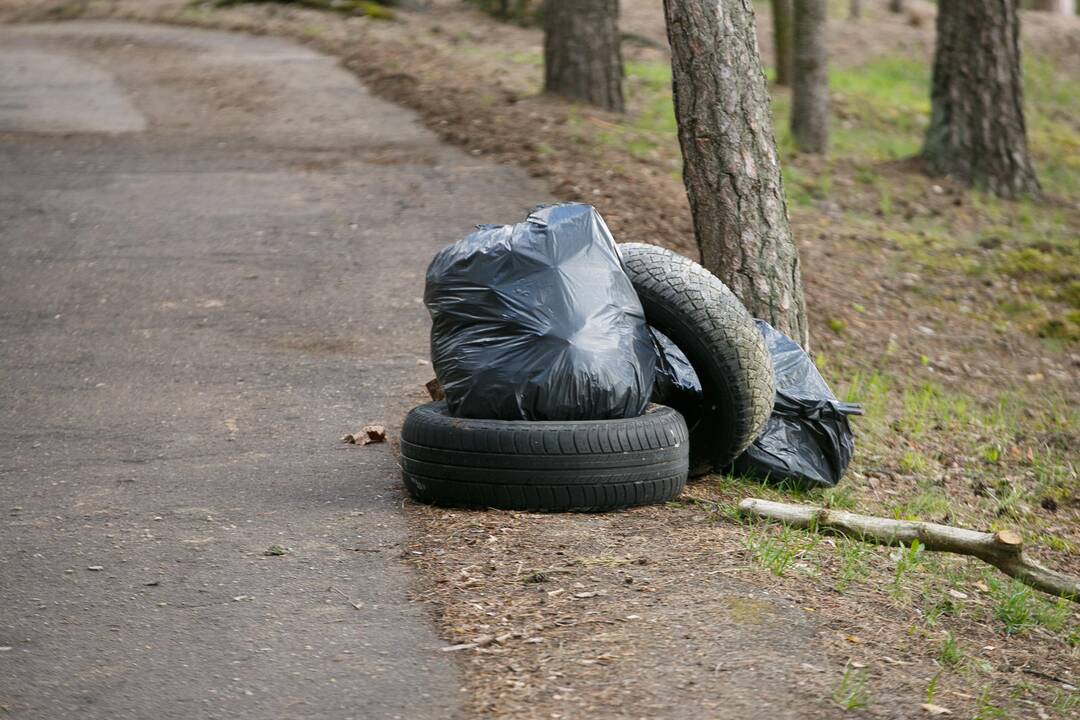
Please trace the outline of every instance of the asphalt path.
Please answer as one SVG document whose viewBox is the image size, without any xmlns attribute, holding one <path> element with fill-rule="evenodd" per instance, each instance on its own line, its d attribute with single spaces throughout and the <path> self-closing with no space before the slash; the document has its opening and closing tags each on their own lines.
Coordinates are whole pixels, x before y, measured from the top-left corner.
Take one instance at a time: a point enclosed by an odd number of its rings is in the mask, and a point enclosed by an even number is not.
<svg viewBox="0 0 1080 720">
<path fill-rule="evenodd" d="M 409 112 L 374 98 L 332 59 L 287 41 L 170 27 L 81 22 L 0 27 L 0 517 L 0 707 L 17 718 L 444 718 L 460 713 L 461 681 L 406 563 L 408 537 L 393 445 L 342 445 L 341 435 L 373 422 L 394 430 L 432 372 L 426 361 L 428 321 L 421 302 L 424 269 L 433 252 L 480 222 L 516 220 L 547 191 L 518 170 L 492 165 L 440 144 Z"/>
</svg>

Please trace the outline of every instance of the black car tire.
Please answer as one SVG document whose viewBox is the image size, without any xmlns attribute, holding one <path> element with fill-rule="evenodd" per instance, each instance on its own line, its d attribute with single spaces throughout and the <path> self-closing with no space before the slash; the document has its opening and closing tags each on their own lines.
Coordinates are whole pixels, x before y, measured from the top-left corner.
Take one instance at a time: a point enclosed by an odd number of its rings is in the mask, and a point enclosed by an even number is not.
<svg viewBox="0 0 1080 720">
<path fill-rule="evenodd" d="M 670 408 L 651 404 L 643 415 L 635 418 L 588 421 L 511 421 L 456 418 L 449 415 L 444 401 L 417 406 L 406 416 L 401 435 L 401 464 L 405 486 L 413 497 L 421 502 L 441 505 L 535 511 L 600 511 L 661 502 L 677 497 L 685 485 L 688 466 L 688 430 L 681 415 Z"/>
<path fill-rule="evenodd" d="M 696 474 L 726 467 L 759 436 L 773 409 L 775 381 L 771 359 L 763 339 L 748 311 L 726 285 L 700 265 L 667 249 L 647 244 L 620 244 L 619 248 L 625 268 L 642 303 L 647 322 L 672 340 L 687 357 L 699 378 L 706 401 L 699 417 L 686 417 L 690 430 L 690 472 Z"/>
</svg>

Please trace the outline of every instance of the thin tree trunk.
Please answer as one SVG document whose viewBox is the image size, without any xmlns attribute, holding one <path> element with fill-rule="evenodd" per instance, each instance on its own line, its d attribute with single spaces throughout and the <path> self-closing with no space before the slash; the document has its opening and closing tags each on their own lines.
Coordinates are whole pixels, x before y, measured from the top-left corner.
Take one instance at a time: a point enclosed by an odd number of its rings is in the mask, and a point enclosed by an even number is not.
<svg viewBox="0 0 1080 720">
<path fill-rule="evenodd" d="M 777 85 L 790 86 L 792 81 L 793 71 L 793 0 L 772 0 L 774 55 Z"/>
<path fill-rule="evenodd" d="M 622 88 L 623 71 L 618 24 L 618 0 L 546 0 L 544 7 L 544 44 L 545 90 L 575 100 L 579 100 L 610 110 L 621 112 L 625 109 Z"/>
<path fill-rule="evenodd" d="M 889 0 L 888 8 L 891 12 L 896 13 L 900 13 L 904 12 L 905 8 L 904 0 Z"/>
<path fill-rule="evenodd" d="M 798 149 L 803 152 L 814 153 L 824 153 L 827 145 L 829 96 L 828 89 L 827 56 L 825 37 L 827 0 L 794 0 L 795 18 L 794 44 L 795 58 L 791 113 L 791 129 Z"/>
<path fill-rule="evenodd" d="M 1004 197 L 1039 194 L 1040 188 L 1029 156 L 1023 107 L 1018 18 L 1015 0 L 941 0 L 938 5 L 936 47 L 933 72 L 931 121 L 927 131 L 923 153 L 931 173 L 950 176 L 966 184 L 985 189 Z"/>
<path fill-rule="evenodd" d="M 808 336 L 798 252 L 791 235 L 773 130 L 768 92 L 756 40 L 752 0 L 664 0 L 668 39 L 671 46 L 675 111 L 684 163 L 684 178 L 703 264 L 730 287 L 754 316 L 766 320 L 806 347 Z"/>
<path fill-rule="evenodd" d="M 861 0 L 850 0 L 849 9 L 849 19 L 856 20 L 860 18 L 861 16 L 862 5 Z"/>
</svg>

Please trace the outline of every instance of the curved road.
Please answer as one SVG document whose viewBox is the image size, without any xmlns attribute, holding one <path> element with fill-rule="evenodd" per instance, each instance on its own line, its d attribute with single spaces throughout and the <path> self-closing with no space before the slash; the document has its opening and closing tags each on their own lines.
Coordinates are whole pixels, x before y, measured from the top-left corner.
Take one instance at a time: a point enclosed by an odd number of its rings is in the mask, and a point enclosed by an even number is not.
<svg viewBox="0 0 1080 720">
<path fill-rule="evenodd" d="M 458 714 L 460 681 L 423 605 L 411 601 L 398 475 L 391 445 L 343 446 L 340 435 L 372 422 L 395 427 L 427 378 L 427 317 L 420 302 L 424 269 L 433 252 L 480 222 L 515 220 L 547 191 L 518 171 L 486 164 L 439 144 L 408 112 L 373 98 L 331 59 L 285 41 L 175 28 L 107 23 L 0 27 L 0 540 L 0 706 L 16 718 L 442 718 Z M 289 549 L 282 557 L 263 554 L 273 544 Z"/>
</svg>

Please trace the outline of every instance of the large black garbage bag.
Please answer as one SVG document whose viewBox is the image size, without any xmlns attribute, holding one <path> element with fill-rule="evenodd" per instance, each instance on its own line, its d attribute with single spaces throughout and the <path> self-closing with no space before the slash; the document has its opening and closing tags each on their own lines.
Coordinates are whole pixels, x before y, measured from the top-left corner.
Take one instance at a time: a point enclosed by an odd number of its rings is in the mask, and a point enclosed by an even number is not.
<svg viewBox="0 0 1080 720">
<path fill-rule="evenodd" d="M 534 209 L 525 222 L 508 226 L 479 226 L 477 231 L 438 253 L 428 268 L 424 301 L 432 317 L 431 352 L 435 372 L 445 391 L 450 414 L 460 417 L 542 421 L 628 418 L 642 415 L 651 395 L 656 356 L 640 302 L 621 265 L 611 233 L 596 210 L 585 204 L 567 203 Z"/>
<path fill-rule="evenodd" d="M 788 482 L 801 486 L 834 487 L 845 473 L 854 451 L 854 436 L 847 418 L 851 414 L 862 414 L 859 405 L 839 402 L 821 376 L 809 355 L 794 341 L 764 321 L 755 320 L 765 340 L 774 366 L 776 381 L 776 395 L 773 411 L 762 433 L 748 449 L 736 459 L 729 470 L 735 474 L 773 482 Z M 682 352 L 669 340 L 654 331 L 658 353 L 657 374 L 653 400 L 676 408 L 683 412 L 689 426 L 693 425 L 693 411 L 703 403 L 700 383 Z"/>
</svg>

